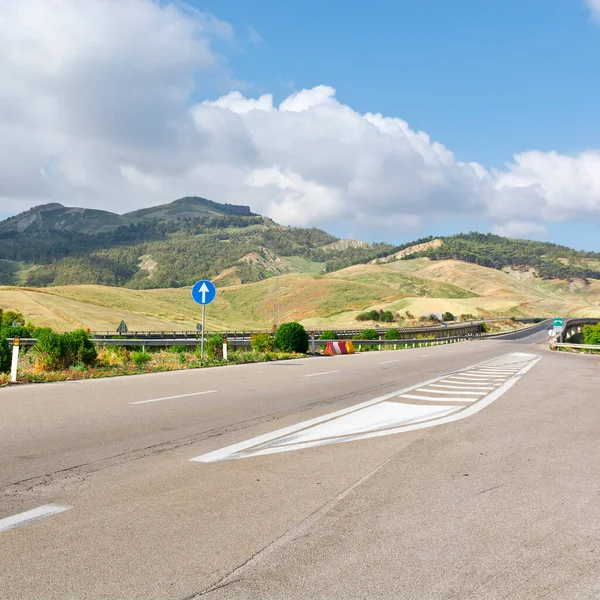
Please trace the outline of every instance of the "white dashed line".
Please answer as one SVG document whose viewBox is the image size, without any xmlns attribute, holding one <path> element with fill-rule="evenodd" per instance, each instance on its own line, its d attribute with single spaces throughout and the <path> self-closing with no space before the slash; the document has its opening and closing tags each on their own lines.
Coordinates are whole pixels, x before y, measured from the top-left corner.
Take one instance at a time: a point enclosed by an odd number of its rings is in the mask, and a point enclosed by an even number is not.
<svg viewBox="0 0 600 600">
<path fill-rule="evenodd" d="M 488 391 L 492 391 L 495 387 L 490 387 L 478 385 L 468 385 L 470 384 L 462 385 L 456 385 L 434 384 L 430 384 L 429 387 L 433 387 L 443 389 L 459 390 L 470 389 L 476 389 Z"/>
<path fill-rule="evenodd" d="M 387 364 L 396 363 L 400 361 L 398 360 L 389 360 L 391 361 L 386 361 L 379 363 L 383 365 Z"/>
<path fill-rule="evenodd" d="M 219 392 L 216 390 L 209 390 L 200 392 L 185 394 L 173 396 L 147 400 L 132 402 L 129 404 L 135 405 L 151 403 L 174 399 L 202 395 L 215 393 Z"/>
<path fill-rule="evenodd" d="M 305 375 L 305 377 L 313 377 L 330 374 L 335 373 L 340 371 L 338 370 L 331 370 L 333 371 L 321 372 Z"/>
<path fill-rule="evenodd" d="M 0 533 L 18 527 L 22 526 L 37 520 L 63 512 L 68 510 L 72 507 L 66 506 L 62 506 L 51 504 L 47 504 L 15 515 L 0 519 Z"/>
<path fill-rule="evenodd" d="M 411 399 L 425 401 L 430 401 L 439 402 L 444 400 L 444 398 L 437 398 L 429 396 L 425 396 L 416 394 L 404 394 L 397 397 L 405 399 Z M 474 402 L 477 398 L 468 397 L 470 398 L 464 397 L 453 397 L 452 402 L 464 401 L 467 402 Z"/>
</svg>

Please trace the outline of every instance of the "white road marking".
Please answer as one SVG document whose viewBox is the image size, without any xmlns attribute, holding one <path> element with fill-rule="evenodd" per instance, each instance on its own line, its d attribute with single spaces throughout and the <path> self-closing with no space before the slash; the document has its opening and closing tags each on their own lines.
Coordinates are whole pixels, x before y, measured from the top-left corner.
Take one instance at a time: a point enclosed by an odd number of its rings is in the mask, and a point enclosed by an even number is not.
<svg viewBox="0 0 600 600">
<path fill-rule="evenodd" d="M 468 380 L 464 380 L 460 378 L 456 377 L 448 377 L 440 381 L 440 383 L 448 382 L 454 384 L 471 387 L 498 387 L 500 384 L 490 381 L 491 382 Z"/>
<path fill-rule="evenodd" d="M 424 401 L 441 402 L 445 400 L 450 401 L 450 399 L 439 398 L 428 396 L 424 396 L 416 394 L 403 394 L 398 397 L 404 399 L 411 399 Z M 476 400 L 476 398 L 453 397 L 451 400 L 453 402 L 472 402 Z M 416 391 L 421 391 L 420 389 Z"/>
<path fill-rule="evenodd" d="M 476 385 L 471 385 L 467 384 L 461 385 L 455 384 L 457 385 L 437 384 L 430 384 L 429 387 L 439 388 L 444 389 L 461 390 L 470 389 L 477 389 L 481 390 L 492 391 L 496 387 L 487 386 L 483 386 L 478 384 Z"/>
<path fill-rule="evenodd" d="M 487 395 L 485 391 L 468 391 L 464 390 L 456 391 L 447 390 L 431 389 L 431 386 L 426 388 L 421 388 L 417 391 L 427 392 L 425 393 L 443 394 L 458 395 L 463 394 L 479 396 Z"/>
<path fill-rule="evenodd" d="M 151 403 L 167 400 L 175 399 L 194 396 L 201 395 L 216 393 L 219 391 L 217 390 L 209 390 L 205 391 L 193 393 L 178 395 L 173 396 L 147 400 L 132 402 L 129 404 L 135 405 Z"/>
<path fill-rule="evenodd" d="M 333 370 L 331 371 L 323 372 L 319 372 L 311 374 L 305 375 L 305 377 L 314 377 L 339 372 L 339 370 Z"/>
<path fill-rule="evenodd" d="M 542 357 L 534 354 L 514 353 L 466 369 L 472 369 L 488 364 L 498 365 L 503 360 L 521 368 L 515 375 L 504 378 L 500 386 L 480 398 L 466 397 L 438 398 L 411 393 L 433 384 L 445 381 L 450 375 L 444 375 L 345 409 L 293 425 L 192 458 L 193 462 L 213 462 L 251 457 L 359 440 L 407 432 L 449 423 L 471 416 L 488 406 L 518 382 Z M 400 399 L 426 400 L 433 404 L 420 404 L 400 403 Z M 456 405 L 460 401 L 468 404 Z M 461 374 L 464 370 L 451 375 Z"/>
<path fill-rule="evenodd" d="M 489 381 L 496 380 L 502 380 L 507 377 L 502 376 L 484 375 L 480 375 L 474 374 L 470 372 L 465 372 L 465 374 L 459 376 L 462 379 L 489 380 Z"/>
<path fill-rule="evenodd" d="M 17 527 L 22 526 L 37 520 L 63 512 L 69 510 L 71 506 L 62 506 L 51 504 L 47 504 L 15 515 L 0 519 L 0 533 Z"/>
<path fill-rule="evenodd" d="M 389 360 L 391 361 L 386 361 L 379 363 L 383 365 L 386 364 L 396 363 L 400 361 L 398 360 Z"/>
</svg>

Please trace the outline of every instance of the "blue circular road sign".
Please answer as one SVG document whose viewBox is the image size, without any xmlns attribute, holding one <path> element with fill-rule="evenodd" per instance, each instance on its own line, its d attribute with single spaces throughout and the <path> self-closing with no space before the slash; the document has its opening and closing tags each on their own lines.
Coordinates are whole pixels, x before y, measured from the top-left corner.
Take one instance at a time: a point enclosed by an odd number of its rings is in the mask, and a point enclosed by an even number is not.
<svg viewBox="0 0 600 600">
<path fill-rule="evenodd" d="M 201 305 L 206 305 L 211 303 L 215 299 L 216 293 L 216 289 L 213 283 L 207 280 L 201 280 L 194 285 L 192 289 L 192 297 L 195 302 Z"/>
</svg>

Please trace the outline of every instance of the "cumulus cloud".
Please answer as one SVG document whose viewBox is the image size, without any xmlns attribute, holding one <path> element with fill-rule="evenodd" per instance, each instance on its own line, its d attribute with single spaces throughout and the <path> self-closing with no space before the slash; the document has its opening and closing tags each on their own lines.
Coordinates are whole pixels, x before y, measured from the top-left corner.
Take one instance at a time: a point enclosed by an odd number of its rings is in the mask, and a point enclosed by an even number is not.
<svg viewBox="0 0 600 600">
<path fill-rule="evenodd" d="M 254 210 L 286 224 L 380 230 L 382 238 L 443 218 L 481 219 L 509 236 L 545 235 L 543 222 L 585 218 L 597 219 L 600 214 L 600 151 L 593 150 L 572 156 L 532 151 L 519 154 L 505 167 L 491 171 L 476 162 L 459 162 L 450 149 L 393 115 L 361 114 L 339 100 L 334 89 L 325 85 L 293 92 L 277 105 L 271 93 L 252 98 L 234 90 L 200 102 L 201 91 L 228 71 L 226 58 L 214 49 L 235 42 L 236 35 L 230 24 L 182 4 L 143 0 L 0 0 L 0 161 L 0 211 L 16 212 L 42 202 L 56 201 L 123 212 L 187 195 L 200 195 L 222 202 L 249 204 Z"/>
<path fill-rule="evenodd" d="M 599 22 L 600 22 L 600 0 L 584 0 L 585 3 L 591 11 L 592 15 L 593 18 Z"/>
<path fill-rule="evenodd" d="M 501 225 L 497 225 L 492 228 L 492 233 L 510 238 L 541 239 L 548 237 L 548 229 L 542 224 L 533 222 L 519 221 L 510 221 Z"/>
</svg>

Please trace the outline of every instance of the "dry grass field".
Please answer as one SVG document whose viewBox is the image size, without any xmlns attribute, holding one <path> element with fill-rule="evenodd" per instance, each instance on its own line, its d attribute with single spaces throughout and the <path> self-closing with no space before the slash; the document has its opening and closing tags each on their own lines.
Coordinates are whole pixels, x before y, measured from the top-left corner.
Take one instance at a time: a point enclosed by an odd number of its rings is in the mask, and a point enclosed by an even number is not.
<svg viewBox="0 0 600 600">
<path fill-rule="evenodd" d="M 416 259 L 376 265 L 359 265 L 326 275 L 310 273 L 290 273 L 279 277 L 279 286 L 275 277 L 257 283 L 219 288 L 216 301 L 207 308 L 207 329 L 269 329 L 273 321 L 275 300 L 278 296 L 280 321 L 297 320 L 310 327 L 349 327 L 357 325 L 356 314 L 368 309 L 382 308 L 404 313 L 408 311 L 417 316 L 427 312 L 451 312 L 456 315 L 469 313 L 480 317 L 503 316 L 600 316 L 600 281 L 571 282 L 524 277 L 454 260 L 437 261 Z M 0 308 L 17 308 L 36 324 L 63 330 L 83 327 L 98 331 L 113 331 L 123 319 L 131 330 L 171 330 L 194 329 L 200 318 L 201 308 L 192 301 L 189 288 L 145 290 L 134 290 L 93 285 L 47 288 L 0 287 Z"/>
</svg>

